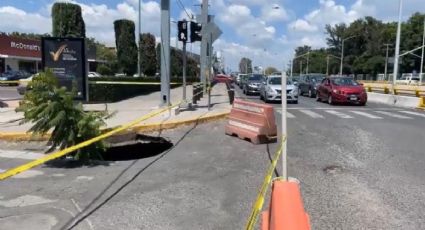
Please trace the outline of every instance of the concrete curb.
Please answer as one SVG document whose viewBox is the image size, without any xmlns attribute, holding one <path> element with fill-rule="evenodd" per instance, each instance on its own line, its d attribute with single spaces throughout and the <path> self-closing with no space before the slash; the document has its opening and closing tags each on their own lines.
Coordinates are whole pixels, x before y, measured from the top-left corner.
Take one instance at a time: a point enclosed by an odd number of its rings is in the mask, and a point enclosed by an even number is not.
<svg viewBox="0 0 425 230">
<path fill-rule="evenodd" d="M 424 98 L 406 96 L 387 94 L 368 92 L 368 101 L 378 103 L 390 105 L 399 107 L 410 108 L 422 108 L 423 106 L 421 102 Z"/>
<path fill-rule="evenodd" d="M 210 122 L 226 118 L 230 112 L 219 112 L 221 113 L 216 113 L 208 115 L 203 115 L 185 119 L 160 122 L 155 123 L 138 125 L 131 128 L 126 131 L 128 132 L 153 132 L 167 130 L 176 128 L 182 126 L 194 124 L 199 124 L 203 123 Z M 43 136 L 35 135 L 35 137 L 32 133 L 22 132 L 0 132 L 0 141 L 7 141 L 11 142 L 18 141 L 47 141 L 50 137 L 50 133 Z"/>
</svg>

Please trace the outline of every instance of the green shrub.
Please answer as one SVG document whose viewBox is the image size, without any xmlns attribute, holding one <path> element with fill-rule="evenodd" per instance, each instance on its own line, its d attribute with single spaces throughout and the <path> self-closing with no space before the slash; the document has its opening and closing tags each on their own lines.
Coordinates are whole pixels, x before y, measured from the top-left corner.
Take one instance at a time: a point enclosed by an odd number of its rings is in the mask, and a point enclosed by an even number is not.
<svg viewBox="0 0 425 230">
<path fill-rule="evenodd" d="M 43 135 L 50 131 L 52 132 L 50 137 L 51 147 L 49 151 L 53 150 L 57 147 L 63 149 L 74 145 L 97 136 L 101 134 L 101 127 L 106 125 L 104 120 L 110 116 L 105 112 L 85 112 L 81 103 L 74 103 L 75 91 L 69 92 L 63 87 L 58 88 L 58 82 L 52 72 L 48 70 L 33 79 L 29 84 L 32 89 L 26 93 L 17 110 L 24 113 L 23 123 L 31 122 L 34 125 L 28 130 L 34 134 Z M 105 148 L 104 142 L 100 141 L 89 146 L 76 151 L 73 156 L 76 160 L 102 159 L 100 154 Z"/>
<path fill-rule="evenodd" d="M 113 74 L 113 72 L 111 68 L 109 66 L 101 64 L 102 65 L 98 65 L 96 69 L 96 73 L 97 72 L 102 75 L 109 75 Z"/>
</svg>

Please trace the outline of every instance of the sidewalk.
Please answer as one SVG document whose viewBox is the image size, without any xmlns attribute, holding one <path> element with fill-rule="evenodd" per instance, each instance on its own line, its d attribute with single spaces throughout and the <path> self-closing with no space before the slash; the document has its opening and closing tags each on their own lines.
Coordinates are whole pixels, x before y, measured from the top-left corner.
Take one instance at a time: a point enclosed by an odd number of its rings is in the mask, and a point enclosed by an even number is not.
<svg viewBox="0 0 425 230">
<path fill-rule="evenodd" d="M 162 126 L 168 123 L 183 123 L 196 120 L 200 118 L 211 118 L 223 116 L 230 111 L 231 107 L 227 92 L 226 84 L 218 84 L 212 89 L 211 96 L 211 110 L 208 110 L 208 98 L 206 94 L 195 106 L 193 110 L 183 110 L 176 115 L 175 108 L 142 122 L 139 126 L 149 129 L 155 126 Z M 116 127 L 132 121 L 160 108 L 160 92 L 155 92 L 147 95 L 139 96 L 118 102 L 113 103 L 91 104 L 85 104 L 84 108 L 89 111 L 99 111 L 107 109 L 110 113 L 115 112 L 115 115 L 106 121 L 108 128 Z M 14 108 L 0 108 L 0 137 L 5 134 L 14 133 L 23 134 L 32 126 L 30 124 L 19 125 L 19 119 L 23 119 L 23 114 L 14 112 Z M 182 87 L 171 89 L 171 103 L 174 104 L 179 102 L 182 98 L 183 91 Z M 192 86 L 187 86 L 187 100 L 192 99 Z"/>
</svg>

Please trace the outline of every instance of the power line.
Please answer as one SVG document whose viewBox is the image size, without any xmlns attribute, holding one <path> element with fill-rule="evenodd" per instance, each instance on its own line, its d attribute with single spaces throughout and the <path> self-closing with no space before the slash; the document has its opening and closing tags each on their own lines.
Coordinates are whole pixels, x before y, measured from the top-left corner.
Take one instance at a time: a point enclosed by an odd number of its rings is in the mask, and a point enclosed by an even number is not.
<svg viewBox="0 0 425 230">
<path fill-rule="evenodd" d="M 180 9 L 181 7 L 183 11 L 184 9 L 184 11 L 188 17 L 189 20 L 193 18 L 193 15 L 191 14 L 189 14 L 184 5 L 181 1 L 182 0 L 176 0 L 176 1 L 180 7 Z"/>
</svg>

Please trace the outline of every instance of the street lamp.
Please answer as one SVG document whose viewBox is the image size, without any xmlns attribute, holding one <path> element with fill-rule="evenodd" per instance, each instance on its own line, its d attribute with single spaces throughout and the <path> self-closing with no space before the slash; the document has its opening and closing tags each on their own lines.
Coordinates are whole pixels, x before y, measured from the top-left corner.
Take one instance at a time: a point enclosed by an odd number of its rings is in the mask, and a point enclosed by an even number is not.
<svg viewBox="0 0 425 230">
<path fill-rule="evenodd" d="M 335 58 L 340 59 L 342 58 L 331 54 L 328 54 L 327 57 L 327 65 L 326 74 L 328 77 L 329 73 L 329 61 L 330 57 L 334 57 Z"/>
<path fill-rule="evenodd" d="M 357 36 L 351 36 L 349 37 L 348 37 L 342 40 L 341 55 L 340 71 L 340 75 L 342 76 L 343 68 L 344 52 L 344 45 L 345 41 L 353 38 Z"/>
<path fill-rule="evenodd" d="M 424 23 L 423 36 L 422 51 L 421 60 L 420 73 L 419 80 L 420 78 L 419 85 L 423 85 L 422 84 L 423 77 L 422 79 L 423 72 L 424 58 L 424 54 L 425 38 L 425 17 L 424 19 Z"/>
</svg>

